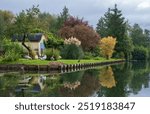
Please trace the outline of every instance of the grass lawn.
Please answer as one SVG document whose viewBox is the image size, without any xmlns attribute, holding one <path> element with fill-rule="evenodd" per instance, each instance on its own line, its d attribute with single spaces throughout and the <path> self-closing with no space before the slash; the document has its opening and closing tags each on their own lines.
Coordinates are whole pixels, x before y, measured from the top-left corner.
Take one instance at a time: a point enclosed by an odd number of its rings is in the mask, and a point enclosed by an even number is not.
<svg viewBox="0 0 150 114">
<path fill-rule="evenodd" d="M 20 64 L 35 65 L 46 65 L 50 63 L 51 62 L 61 62 L 65 64 L 70 64 L 85 63 L 91 63 L 100 62 L 113 61 L 122 60 L 120 59 L 111 59 L 107 60 L 104 58 L 99 58 L 99 60 L 91 60 L 93 59 L 87 60 L 80 60 L 80 62 L 77 61 L 79 60 L 63 60 L 65 59 L 56 61 L 41 60 L 33 60 L 21 59 L 17 61 L 13 62 L 3 63 L 0 59 L 0 64 Z"/>
</svg>

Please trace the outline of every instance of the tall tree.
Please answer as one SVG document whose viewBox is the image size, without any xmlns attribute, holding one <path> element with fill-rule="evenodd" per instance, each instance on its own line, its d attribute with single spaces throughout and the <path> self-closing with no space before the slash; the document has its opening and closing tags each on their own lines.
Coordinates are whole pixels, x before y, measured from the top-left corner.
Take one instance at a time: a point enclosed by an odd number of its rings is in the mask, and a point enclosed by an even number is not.
<svg viewBox="0 0 150 114">
<path fill-rule="evenodd" d="M 70 17 L 69 10 L 66 6 L 63 8 L 63 10 L 60 14 L 57 19 L 57 24 L 56 27 L 58 31 L 61 27 L 63 27 L 64 22 Z"/>
<path fill-rule="evenodd" d="M 97 33 L 103 38 L 104 37 L 106 37 L 106 31 L 107 33 L 104 21 L 104 18 L 102 16 L 98 21 L 98 23 L 96 29 Z"/>
<path fill-rule="evenodd" d="M 143 30 L 138 24 L 134 24 L 131 30 L 131 33 L 130 34 L 132 38 L 134 46 L 135 45 L 143 45 L 143 41 L 144 37 Z"/>
<path fill-rule="evenodd" d="M 117 43 L 115 49 L 117 53 L 116 54 L 116 55 L 123 52 L 125 56 L 126 60 L 130 54 L 132 50 L 133 49 L 129 49 L 129 47 L 133 47 L 131 46 L 128 47 L 128 45 L 132 45 L 132 44 L 128 38 L 126 37 L 127 35 L 127 27 L 126 29 L 127 22 L 126 22 L 124 17 L 122 15 L 121 10 L 118 10 L 117 6 L 115 3 L 115 7 L 112 9 L 109 8 L 107 12 L 105 13 L 104 17 L 102 17 L 99 21 L 97 25 L 97 30 L 100 35 L 102 31 L 102 36 L 106 37 L 109 36 L 115 37 L 117 39 Z M 130 50 L 127 53 L 126 49 Z M 127 44 L 128 43 L 130 44 Z"/>
</svg>

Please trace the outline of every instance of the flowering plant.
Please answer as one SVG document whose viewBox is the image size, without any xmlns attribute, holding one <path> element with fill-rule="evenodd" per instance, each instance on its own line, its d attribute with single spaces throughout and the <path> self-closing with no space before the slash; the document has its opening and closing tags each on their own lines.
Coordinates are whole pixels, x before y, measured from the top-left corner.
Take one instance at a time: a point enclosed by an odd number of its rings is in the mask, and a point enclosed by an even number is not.
<svg viewBox="0 0 150 114">
<path fill-rule="evenodd" d="M 80 42 L 77 38 L 73 37 L 70 37 L 72 38 L 66 39 L 64 40 L 64 44 L 67 44 L 65 45 L 70 44 L 75 44 L 76 46 L 80 46 L 81 44 L 81 40 Z"/>
</svg>

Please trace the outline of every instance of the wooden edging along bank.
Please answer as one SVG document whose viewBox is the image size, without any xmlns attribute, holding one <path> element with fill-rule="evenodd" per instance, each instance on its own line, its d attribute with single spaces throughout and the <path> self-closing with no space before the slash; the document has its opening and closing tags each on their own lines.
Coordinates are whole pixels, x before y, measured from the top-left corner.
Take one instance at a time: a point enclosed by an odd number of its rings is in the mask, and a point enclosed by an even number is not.
<svg viewBox="0 0 150 114">
<path fill-rule="evenodd" d="M 26 71 L 24 72 L 28 71 L 26 72 L 31 71 L 44 71 L 48 72 L 55 71 L 63 72 L 70 71 L 74 71 L 83 69 L 90 68 L 98 66 L 113 64 L 118 63 L 125 62 L 125 60 L 118 60 L 114 61 L 104 62 L 91 63 L 87 63 L 71 64 L 57 65 L 51 66 L 53 65 L 32 65 L 16 64 L 0 65 L 0 71 Z"/>
</svg>

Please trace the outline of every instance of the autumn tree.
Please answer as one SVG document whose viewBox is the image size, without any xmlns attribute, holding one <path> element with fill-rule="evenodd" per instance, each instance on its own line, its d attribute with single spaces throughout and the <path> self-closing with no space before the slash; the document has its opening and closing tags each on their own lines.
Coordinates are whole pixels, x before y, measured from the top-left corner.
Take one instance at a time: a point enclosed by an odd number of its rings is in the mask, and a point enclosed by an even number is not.
<svg viewBox="0 0 150 114">
<path fill-rule="evenodd" d="M 90 51 L 97 46 L 99 42 L 98 42 L 100 38 L 98 34 L 95 32 L 91 26 L 89 26 L 87 21 L 83 21 L 83 19 L 75 18 L 76 17 L 72 17 L 68 18 L 65 22 L 64 25 L 60 30 L 59 32 L 60 36 L 64 38 L 64 39 L 67 38 L 67 39 L 73 36 L 74 37 L 78 38 L 81 42 L 81 45 L 84 51 Z"/>
<path fill-rule="evenodd" d="M 116 38 L 114 38 L 110 36 L 106 37 L 105 37 L 100 40 L 100 46 L 102 55 L 108 59 L 111 58 L 114 51 L 114 50 L 116 43 Z"/>
</svg>

